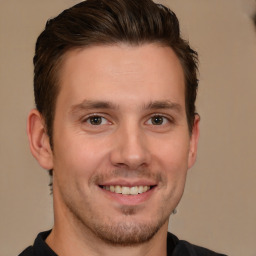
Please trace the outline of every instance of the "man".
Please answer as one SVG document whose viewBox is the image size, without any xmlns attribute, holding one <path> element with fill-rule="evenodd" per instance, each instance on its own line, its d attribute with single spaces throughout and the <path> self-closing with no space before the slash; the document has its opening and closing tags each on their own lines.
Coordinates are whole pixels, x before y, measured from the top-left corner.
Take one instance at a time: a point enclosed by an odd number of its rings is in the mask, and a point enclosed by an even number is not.
<svg viewBox="0 0 256 256">
<path fill-rule="evenodd" d="M 54 206 L 54 226 L 51 231 L 40 233 L 36 239 L 34 244 L 19 255 L 88 255 L 148 255 L 221 255 L 200 247 L 192 245 L 167 232 L 169 216 L 175 209 L 183 193 L 187 171 L 195 163 L 199 130 L 199 117 L 195 111 L 195 101 L 198 82 L 197 77 L 197 54 L 180 36 L 179 25 L 175 14 L 164 6 L 155 4 L 149 0 L 89 0 L 66 10 L 55 18 L 47 22 L 46 27 L 37 40 L 34 62 L 34 86 L 36 109 L 32 110 L 28 119 L 28 134 L 32 153 L 42 167 L 51 171 Z"/>
</svg>

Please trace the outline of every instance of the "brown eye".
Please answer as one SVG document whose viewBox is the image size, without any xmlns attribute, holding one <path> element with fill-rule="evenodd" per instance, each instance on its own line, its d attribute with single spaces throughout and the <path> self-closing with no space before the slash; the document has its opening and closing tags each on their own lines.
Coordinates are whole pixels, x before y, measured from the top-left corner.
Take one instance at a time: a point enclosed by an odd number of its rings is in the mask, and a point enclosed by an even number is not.
<svg viewBox="0 0 256 256">
<path fill-rule="evenodd" d="M 91 116 L 93 117 L 89 117 L 88 122 L 92 125 L 98 125 L 102 124 L 102 119 L 104 119 L 100 116 Z"/>
<path fill-rule="evenodd" d="M 151 116 L 151 121 L 153 125 L 162 125 L 164 122 L 165 118 L 162 116 L 153 116 L 152 118 Z"/>
</svg>

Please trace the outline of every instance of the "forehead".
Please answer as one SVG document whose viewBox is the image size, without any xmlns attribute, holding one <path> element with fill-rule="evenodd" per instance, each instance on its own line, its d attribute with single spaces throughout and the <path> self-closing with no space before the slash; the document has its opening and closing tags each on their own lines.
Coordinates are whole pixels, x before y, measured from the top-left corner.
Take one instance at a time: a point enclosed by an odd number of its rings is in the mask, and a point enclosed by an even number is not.
<svg viewBox="0 0 256 256">
<path fill-rule="evenodd" d="M 72 50 L 68 52 L 65 56 L 60 70 L 59 77 L 60 92 L 58 97 L 73 105 L 85 99 L 92 100 L 104 100 L 115 101 L 115 103 L 136 103 L 147 104 L 147 101 L 161 100 L 184 101 L 184 75 L 182 67 L 179 60 L 173 50 L 169 47 L 165 47 L 155 44 L 146 44 L 138 46 L 132 46 L 123 44 L 107 46 L 105 45 Z"/>
</svg>

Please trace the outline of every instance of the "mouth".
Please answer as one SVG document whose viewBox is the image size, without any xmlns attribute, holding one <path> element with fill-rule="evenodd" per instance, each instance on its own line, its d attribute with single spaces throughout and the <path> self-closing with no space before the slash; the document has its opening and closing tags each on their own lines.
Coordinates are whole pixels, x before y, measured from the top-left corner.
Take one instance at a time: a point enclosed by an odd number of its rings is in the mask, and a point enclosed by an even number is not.
<svg viewBox="0 0 256 256">
<path fill-rule="evenodd" d="M 100 188 L 102 188 L 104 190 L 110 191 L 110 192 L 118 194 L 127 195 L 136 195 L 145 193 L 154 188 L 156 186 L 142 186 L 144 185 L 134 186 L 131 187 L 118 185 L 102 186 L 100 184 Z"/>
<path fill-rule="evenodd" d="M 103 193 L 104 191 L 103 195 L 111 201 L 117 203 L 118 206 L 122 205 L 123 206 L 136 206 L 141 205 L 145 203 L 152 198 L 154 198 L 155 192 L 157 191 L 156 188 L 159 185 L 154 182 L 145 180 L 131 182 L 122 180 L 116 181 L 118 180 L 114 181 L 110 181 L 103 184 L 98 184 L 98 186 Z"/>
</svg>

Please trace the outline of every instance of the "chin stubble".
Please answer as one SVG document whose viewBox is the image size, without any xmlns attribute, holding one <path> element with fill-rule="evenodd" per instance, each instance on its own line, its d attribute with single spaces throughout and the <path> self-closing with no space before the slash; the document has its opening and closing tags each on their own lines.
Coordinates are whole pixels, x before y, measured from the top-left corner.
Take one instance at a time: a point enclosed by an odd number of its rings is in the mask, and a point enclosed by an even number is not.
<svg viewBox="0 0 256 256">
<path fill-rule="evenodd" d="M 170 216 L 166 216 L 166 204 L 163 204 L 163 208 L 159 208 L 159 215 L 150 222 L 143 222 L 134 221 L 134 217 L 136 220 L 136 214 L 139 210 L 139 206 L 121 206 L 119 210 L 122 216 L 117 222 L 113 222 L 114 218 L 108 217 L 108 219 L 98 215 L 99 213 L 95 215 L 94 210 L 89 207 L 81 207 L 85 202 L 79 202 L 82 204 L 77 204 L 70 198 L 66 198 L 66 205 L 73 216 L 76 223 L 80 228 L 80 229 L 85 236 L 90 236 L 89 233 L 97 238 L 99 238 L 106 243 L 115 246 L 135 246 L 150 241 L 159 230 L 166 222 Z M 119 170 L 106 176 L 104 175 L 95 175 L 89 182 L 90 185 L 94 184 L 100 180 L 105 180 L 106 177 L 113 176 L 123 177 L 128 174 L 122 170 Z M 129 175 L 152 177 L 158 182 L 162 183 L 165 178 L 158 173 L 142 172 L 140 173 L 135 172 Z M 101 214 L 104 216 L 104 209 Z M 79 190 L 78 185 L 77 189 Z"/>
<path fill-rule="evenodd" d="M 123 221 L 118 223 L 106 225 L 100 225 L 99 223 L 95 223 L 95 227 L 94 231 L 95 235 L 105 242 L 111 245 L 118 246 L 134 246 L 145 243 L 151 240 L 154 236 L 164 224 L 169 217 L 167 218 L 159 218 L 159 222 L 155 223 L 139 223 L 125 220 L 125 216 Z M 134 215 L 137 210 L 132 207 L 123 207 L 122 212 L 126 217 Z"/>
</svg>

